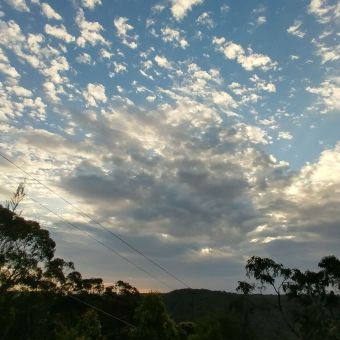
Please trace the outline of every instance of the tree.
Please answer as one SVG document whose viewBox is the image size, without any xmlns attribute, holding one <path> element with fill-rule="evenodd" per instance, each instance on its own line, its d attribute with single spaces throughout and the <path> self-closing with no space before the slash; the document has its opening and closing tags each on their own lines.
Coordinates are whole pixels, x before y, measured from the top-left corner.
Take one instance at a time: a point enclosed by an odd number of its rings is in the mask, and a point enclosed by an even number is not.
<svg viewBox="0 0 340 340">
<path fill-rule="evenodd" d="M 69 329 L 63 326 L 62 325 L 60 330 L 56 332 L 56 340 L 99 340 L 103 338 L 101 328 L 101 324 L 96 311 L 92 310 L 88 310 L 87 312 L 83 314 L 75 326 Z"/>
<path fill-rule="evenodd" d="M 15 213 L 21 201 L 26 197 L 25 188 L 25 181 L 21 183 L 20 183 L 16 190 L 12 195 L 12 197 L 8 200 L 6 202 L 5 207 Z M 21 215 L 21 212 L 16 215 Z"/>
<path fill-rule="evenodd" d="M 50 237 L 48 231 L 41 229 L 38 222 L 26 220 L 18 216 L 14 212 L 0 206 L 0 291 L 4 291 L 15 286 L 20 285 L 33 288 L 37 288 L 40 281 L 43 276 L 44 267 L 51 261 L 54 255 L 55 247 L 55 243 Z"/>
<path fill-rule="evenodd" d="M 236 289 L 237 292 L 242 292 L 244 296 L 243 303 L 243 324 L 241 338 L 242 340 L 247 338 L 246 334 L 249 327 L 249 316 L 250 312 L 249 303 L 249 298 L 248 296 L 253 292 L 255 288 L 255 284 L 250 284 L 246 282 L 242 281 L 238 281 L 238 286 Z"/>
<path fill-rule="evenodd" d="M 0 205 L 0 292 L 16 287 L 32 289 L 49 290 L 64 292 L 77 291 L 83 289 L 88 292 L 95 293 L 103 292 L 104 288 L 101 278 L 82 279 L 81 274 L 75 271 L 74 263 L 58 258 L 54 258 L 56 244 L 50 237 L 49 232 L 41 228 L 38 222 L 27 220 L 19 216 L 16 212 L 19 205 L 26 196 L 24 183 L 21 183 L 13 194 L 11 198 L 6 204 L 5 208 Z"/>
<path fill-rule="evenodd" d="M 119 295 L 123 295 L 127 296 L 132 295 L 139 295 L 138 289 L 132 286 L 128 283 L 121 280 L 118 280 L 115 284 L 114 288 L 115 288 L 117 294 Z"/>
<path fill-rule="evenodd" d="M 160 296 L 155 293 L 149 293 L 143 297 L 141 304 L 137 308 L 135 314 L 136 328 L 132 329 L 130 338 L 136 340 L 146 339 L 151 340 L 175 340 L 179 337 L 175 322 L 171 319 L 166 310 L 163 302 Z"/>
<path fill-rule="evenodd" d="M 284 268 L 283 264 L 279 264 L 269 258 L 264 258 L 253 256 L 247 261 L 246 268 L 246 274 L 248 278 L 253 277 L 261 283 L 259 287 L 261 291 L 266 288 L 266 285 L 268 285 L 273 289 L 277 296 L 277 305 L 280 312 L 282 316 L 284 322 L 291 332 L 293 334 L 297 337 L 299 337 L 299 335 L 292 324 L 287 317 L 284 309 L 282 305 L 282 298 L 281 300 L 282 292 L 286 291 L 289 285 L 289 281 L 291 277 L 292 270 L 288 268 Z"/>
<path fill-rule="evenodd" d="M 248 278 L 254 278 L 259 284 L 260 291 L 270 286 L 277 296 L 277 306 L 281 314 L 283 320 L 287 327 L 294 336 L 299 339 L 340 339 L 339 335 L 335 336 L 335 334 L 340 334 L 339 302 L 339 298 L 335 295 L 335 291 L 339 291 L 340 277 L 340 261 L 334 256 L 323 257 L 319 264 L 320 271 L 315 272 L 307 270 L 303 272 L 298 269 L 285 268 L 282 264 L 279 264 L 269 258 L 264 258 L 253 256 L 246 262 L 246 273 Z M 298 309 L 288 317 L 282 303 L 282 294 L 298 303 Z M 250 284 L 239 282 L 239 290 L 245 294 L 249 293 Z M 294 317 L 293 322 L 290 317 Z"/>
</svg>

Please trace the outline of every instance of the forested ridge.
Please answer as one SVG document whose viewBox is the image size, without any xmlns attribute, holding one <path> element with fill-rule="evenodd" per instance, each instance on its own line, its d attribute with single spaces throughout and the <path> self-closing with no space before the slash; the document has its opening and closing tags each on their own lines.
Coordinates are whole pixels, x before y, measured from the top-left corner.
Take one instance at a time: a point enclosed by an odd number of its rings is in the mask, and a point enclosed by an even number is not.
<svg viewBox="0 0 340 340">
<path fill-rule="evenodd" d="M 19 186 L 11 201 L 7 202 L 6 207 L 0 206 L 0 339 L 149 339 L 184 339 L 192 340 L 208 339 L 340 339 L 340 261 L 334 256 L 323 257 L 318 264 L 319 270 L 315 272 L 286 267 L 269 258 L 251 257 L 245 265 L 247 280 L 235 283 L 236 293 L 216 292 L 207 290 L 187 289 L 178 290 L 163 294 L 152 292 L 143 295 L 129 283 L 119 280 L 111 285 L 104 285 L 102 278 L 84 278 L 72 262 L 55 257 L 56 244 L 51 238 L 49 232 L 43 229 L 38 222 L 25 219 L 18 212 L 18 206 L 24 195 L 24 188 Z M 271 295 L 262 295 L 266 288 L 270 288 Z"/>
</svg>

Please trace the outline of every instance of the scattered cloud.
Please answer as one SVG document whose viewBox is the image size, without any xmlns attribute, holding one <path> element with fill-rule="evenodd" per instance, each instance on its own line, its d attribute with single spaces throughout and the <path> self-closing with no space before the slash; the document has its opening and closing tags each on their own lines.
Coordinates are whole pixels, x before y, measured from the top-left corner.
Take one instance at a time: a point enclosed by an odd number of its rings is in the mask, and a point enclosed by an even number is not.
<svg viewBox="0 0 340 340">
<path fill-rule="evenodd" d="M 110 58 L 114 55 L 112 53 L 107 50 L 102 48 L 99 53 L 101 58 L 106 59 L 112 59 Z"/>
<path fill-rule="evenodd" d="M 91 55 L 90 55 L 86 53 L 82 53 L 80 54 L 76 57 L 76 61 L 81 64 L 85 64 L 90 65 L 92 64 L 92 59 Z"/>
<path fill-rule="evenodd" d="M 10 91 L 13 92 L 16 96 L 21 97 L 31 97 L 33 92 L 21 86 L 16 85 L 11 87 L 10 86 Z"/>
<path fill-rule="evenodd" d="M 30 10 L 28 6 L 27 5 L 25 0 L 6 0 L 6 1 L 10 6 L 19 11 L 24 12 L 30 12 Z"/>
<path fill-rule="evenodd" d="M 97 22 L 91 22 L 86 20 L 83 9 L 79 9 L 76 16 L 76 23 L 80 31 L 80 35 L 76 41 L 78 46 L 85 47 L 89 43 L 92 47 L 98 44 L 107 45 L 109 44 L 101 34 L 103 30 L 103 26 Z"/>
<path fill-rule="evenodd" d="M 93 9 L 98 5 L 101 5 L 102 3 L 102 1 L 100 0 L 82 0 L 82 4 L 83 6 L 92 10 Z"/>
<path fill-rule="evenodd" d="M 304 38 L 304 37 L 306 33 L 299 30 L 302 24 L 302 21 L 298 20 L 295 20 L 293 24 L 287 30 L 288 33 L 296 37 L 300 38 Z"/>
<path fill-rule="evenodd" d="M 176 47 L 180 47 L 183 49 L 185 49 L 189 44 L 187 40 L 183 37 L 181 32 L 178 30 L 173 29 L 169 27 L 166 27 L 161 29 L 162 38 L 164 42 L 170 42 Z"/>
<path fill-rule="evenodd" d="M 181 21 L 187 14 L 187 12 L 191 11 L 192 7 L 203 3 L 203 0 L 172 0 L 171 10 L 172 14 L 177 21 Z"/>
<path fill-rule="evenodd" d="M 158 66 L 162 67 L 163 68 L 170 69 L 172 68 L 171 64 L 166 57 L 158 55 L 156 55 L 154 59 Z"/>
<path fill-rule="evenodd" d="M 280 131 L 278 135 L 278 138 L 281 139 L 285 140 L 289 140 L 293 139 L 293 137 L 291 133 L 287 131 Z"/>
<path fill-rule="evenodd" d="M 114 61 L 113 65 L 113 69 L 114 73 L 113 71 L 114 74 L 123 73 L 127 71 L 127 67 L 126 64 L 115 62 L 117 61 Z"/>
<path fill-rule="evenodd" d="M 138 36 L 136 35 L 132 36 L 128 33 L 134 29 L 134 27 L 128 23 L 128 18 L 124 17 L 118 17 L 114 19 L 114 25 L 117 30 L 117 34 L 120 38 L 122 41 L 122 43 L 132 49 L 136 49 L 138 46 L 137 42 L 138 38 Z"/>
<path fill-rule="evenodd" d="M 229 12 L 230 11 L 230 7 L 226 4 L 223 4 L 220 8 L 221 13 L 225 14 Z"/>
<path fill-rule="evenodd" d="M 212 93 L 212 97 L 213 103 L 224 106 L 229 107 L 234 107 L 236 104 L 232 96 L 227 93 L 222 91 L 217 91 L 219 92 L 214 92 Z"/>
<path fill-rule="evenodd" d="M 203 12 L 197 19 L 196 22 L 201 25 L 205 26 L 209 28 L 213 28 L 214 26 L 214 22 L 212 18 L 211 19 L 211 14 L 207 12 Z"/>
<path fill-rule="evenodd" d="M 323 64 L 335 61 L 340 59 L 340 44 L 330 45 L 327 46 L 325 43 L 317 41 L 318 40 L 313 39 L 312 42 L 315 45 L 316 49 L 316 55 L 320 56 L 322 65 Z"/>
<path fill-rule="evenodd" d="M 106 103 L 107 99 L 105 92 L 105 87 L 101 84 L 95 84 L 89 83 L 86 88 L 82 93 L 84 98 L 86 102 L 86 106 L 92 106 L 96 107 L 100 103 Z"/>
<path fill-rule="evenodd" d="M 41 180 L 45 180 L 93 216 L 100 216 L 102 223 L 118 232 L 142 249 L 148 249 L 156 259 L 175 262 L 186 278 L 194 265 L 204 283 L 207 271 L 221 274 L 216 288 L 225 287 L 225 263 L 237 269 L 245 256 L 256 254 L 280 258 L 301 251 L 301 263 L 321 253 L 338 251 L 340 190 L 339 163 L 340 147 L 336 133 L 340 99 L 340 82 L 336 66 L 340 55 L 337 43 L 337 8 L 334 0 L 311 1 L 308 10 L 317 20 L 312 19 L 299 7 L 292 18 L 281 16 L 282 12 L 289 4 L 276 5 L 266 14 L 266 7 L 255 5 L 253 10 L 243 6 L 219 4 L 216 12 L 213 2 L 176 0 L 163 1 L 151 8 L 142 5 L 139 11 L 130 11 L 130 4 L 122 2 L 119 10 L 107 1 L 79 0 L 59 6 L 43 0 L 19 1 L 7 0 L 0 12 L 0 144 L 4 152 Z M 264 38 L 279 19 L 284 29 L 275 32 L 281 44 L 273 49 Z M 50 203 L 52 198 L 41 188 L 30 183 L 30 194 Z M 300 132 L 309 127 L 314 127 L 308 137 L 309 149 L 292 148 L 305 138 Z M 67 219 L 80 221 L 69 208 L 60 206 Z M 0 183 L 8 183 L 9 171 L 0 171 Z M 12 171 L 11 182 L 19 182 L 23 175 Z M 299 38 L 313 33 L 314 39 L 292 39 L 286 30 Z M 59 233 L 75 242 L 80 242 L 64 229 Z M 35 5 L 34 10 L 12 10 L 23 5 Z M 242 24 L 246 29 L 239 41 L 234 41 Z M 247 34 L 250 20 L 252 28 L 265 27 Z M 44 212 L 36 209 L 37 218 L 44 219 Z M 222 27 L 229 38 L 219 37 Z M 80 250 L 75 245 L 73 255 L 78 256 Z M 208 287 L 218 279 L 209 277 Z M 111 15 L 111 27 L 105 14 Z M 230 10 L 232 18 L 225 14 Z"/>
<path fill-rule="evenodd" d="M 265 16 L 259 16 L 256 20 L 256 24 L 259 26 L 265 24 L 267 20 Z"/>
<path fill-rule="evenodd" d="M 319 87 L 307 87 L 306 90 L 308 92 L 317 95 L 318 99 L 318 103 L 324 108 L 320 113 L 325 113 L 333 111 L 340 111 L 340 77 L 331 78 L 322 82 Z"/>
<path fill-rule="evenodd" d="M 289 56 L 292 61 L 297 60 L 298 60 L 301 58 L 297 55 L 291 55 Z"/>
<path fill-rule="evenodd" d="M 325 24 L 329 23 L 340 16 L 340 5 L 339 3 L 331 4 L 331 0 L 311 0 L 309 6 L 308 10 L 310 14 L 314 15 L 319 22 L 323 24 Z"/>
<path fill-rule="evenodd" d="M 46 3 L 42 3 L 41 6 L 42 13 L 49 19 L 58 20 L 62 20 L 62 19 L 61 15 L 56 12 L 50 5 Z"/>
<path fill-rule="evenodd" d="M 70 43 L 75 41 L 75 37 L 68 33 L 65 26 L 61 24 L 62 25 L 57 26 L 49 25 L 51 24 L 46 24 L 44 28 L 45 32 L 50 35 L 58 39 L 65 41 L 66 43 Z"/>
<path fill-rule="evenodd" d="M 221 38 L 213 37 L 213 43 L 216 47 L 218 51 L 222 52 L 227 59 L 232 60 L 236 60 L 244 69 L 248 71 L 252 71 L 253 69 L 258 68 L 264 71 L 267 71 L 271 69 L 276 69 L 277 63 L 272 61 L 270 57 L 264 54 L 254 53 L 252 49 L 248 47 L 247 51 L 240 45 L 231 41 L 226 41 L 225 38 Z"/>
</svg>

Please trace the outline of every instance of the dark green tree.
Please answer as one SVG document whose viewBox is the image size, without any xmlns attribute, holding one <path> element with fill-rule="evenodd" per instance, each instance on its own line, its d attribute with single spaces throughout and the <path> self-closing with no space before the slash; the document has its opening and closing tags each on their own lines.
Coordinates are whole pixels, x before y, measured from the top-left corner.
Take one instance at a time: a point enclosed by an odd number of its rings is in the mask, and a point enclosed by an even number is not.
<svg viewBox="0 0 340 340">
<path fill-rule="evenodd" d="M 247 331 L 249 328 L 249 324 L 250 308 L 249 303 L 250 303 L 249 299 L 249 295 L 253 292 L 255 288 L 255 284 L 249 284 L 248 282 L 240 281 L 238 282 L 238 286 L 236 289 L 237 292 L 239 292 L 243 293 L 244 297 L 242 302 L 243 308 L 243 325 L 241 333 L 241 340 L 246 339 L 247 337 Z"/>
<path fill-rule="evenodd" d="M 135 322 L 136 328 L 132 329 L 130 339 L 137 340 L 145 339 L 152 340 L 175 340 L 179 338 L 178 331 L 175 322 L 171 319 L 166 310 L 163 302 L 159 294 L 154 293 L 150 293 L 143 296 L 141 304 L 137 308 L 135 314 Z"/>
<path fill-rule="evenodd" d="M 271 259 L 253 256 L 247 261 L 246 268 L 247 277 L 255 279 L 259 284 L 260 291 L 270 286 L 277 296 L 277 306 L 285 324 L 295 338 L 315 340 L 322 339 L 329 340 L 334 339 L 340 339 L 340 324 L 339 297 L 335 295 L 339 291 L 340 275 L 340 261 L 334 256 L 328 256 L 323 258 L 319 263 L 320 270 L 315 272 L 309 270 L 304 272 L 297 269 L 286 268 L 281 264 L 277 263 Z M 282 302 L 282 295 L 284 295 L 298 305 L 295 311 L 288 316 Z M 248 284 L 242 283 L 246 294 L 248 291 Z"/>
<path fill-rule="evenodd" d="M 32 288 L 39 288 L 39 283 L 43 276 L 44 269 L 53 258 L 55 249 L 55 243 L 50 237 L 48 231 L 41 229 L 38 222 L 26 220 L 7 209 L 0 206 L 0 291 L 5 291 L 16 286 L 20 286 Z"/>
<path fill-rule="evenodd" d="M 83 314 L 75 326 L 69 329 L 63 326 L 56 332 L 56 340 L 99 340 L 103 338 L 102 333 L 102 329 L 100 321 L 97 313 L 93 310 L 89 310 Z"/>
</svg>

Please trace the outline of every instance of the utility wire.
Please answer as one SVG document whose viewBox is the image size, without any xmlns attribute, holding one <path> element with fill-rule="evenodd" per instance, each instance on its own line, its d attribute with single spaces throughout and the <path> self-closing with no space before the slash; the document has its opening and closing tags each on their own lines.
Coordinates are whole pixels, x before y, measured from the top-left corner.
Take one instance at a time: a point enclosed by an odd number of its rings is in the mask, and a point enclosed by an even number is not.
<svg viewBox="0 0 340 340">
<path fill-rule="evenodd" d="M 85 301 L 70 294 L 67 294 L 66 296 L 79 302 L 103 314 L 123 323 L 128 326 L 132 328 L 135 328 L 135 326 L 129 322 L 122 319 L 107 312 L 102 309 L 91 304 Z M 157 279 L 150 273 L 146 271 L 141 267 L 137 265 L 122 255 L 111 248 L 106 246 L 105 244 L 98 240 L 89 233 L 85 232 L 88 236 L 98 242 L 103 246 L 113 252 L 117 255 L 136 267 L 151 276 L 156 280 L 165 285 L 169 288 L 172 289 L 172 288 L 168 286 L 163 282 Z M 31 197 L 27 197 L 31 200 L 36 203 L 43 208 L 47 209 L 50 212 L 54 214 L 60 218 L 66 223 L 72 226 L 82 232 L 84 232 L 84 231 L 67 221 L 61 216 L 47 207 L 42 204 Z"/>
<path fill-rule="evenodd" d="M 87 231 L 81 229 L 81 228 L 74 224 L 68 221 L 59 214 L 41 203 L 35 199 L 30 196 L 27 196 L 30 200 L 39 205 L 39 206 L 53 214 L 61 220 L 66 224 L 79 231 L 83 233 L 87 236 L 101 245 L 111 252 L 127 262 L 135 267 L 149 276 L 153 279 L 157 281 L 171 290 L 175 289 L 166 283 L 160 280 L 154 275 L 150 272 L 146 270 L 142 267 L 135 263 L 125 256 L 121 254 L 113 248 L 108 246 L 104 243 L 95 237 L 90 233 Z"/>
<path fill-rule="evenodd" d="M 166 287 L 171 290 L 175 289 L 169 285 L 158 278 L 150 272 L 146 270 L 142 267 L 135 263 L 125 256 L 121 254 L 113 248 L 108 246 L 104 243 L 98 239 L 89 232 L 85 230 L 82 229 L 75 224 L 68 221 L 61 215 L 55 211 L 54 211 L 47 206 L 41 203 L 32 197 L 26 194 L 26 198 L 30 199 L 30 200 L 38 205 L 42 208 L 53 214 L 58 218 L 64 222 L 64 223 L 81 232 L 104 247 L 111 252 L 124 260 L 135 267 L 149 276 L 156 281 L 160 283 Z"/>
<path fill-rule="evenodd" d="M 71 206 L 78 211 L 81 215 L 86 217 L 101 228 L 123 243 L 129 248 L 140 255 L 144 258 L 149 262 L 173 278 L 178 282 L 187 288 L 192 288 L 182 280 L 158 263 L 138 249 L 125 240 L 117 234 L 110 230 L 101 223 L 94 220 L 91 216 L 86 213 L 69 201 L 52 189 L 50 188 L 21 167 L 7 157 L 2 153 L 0 151 L 0 156 L 15 167 L 21 171 L 34 180 L 46 189 L 58 197 L 67 204 Z"/>
<path fill-rule="evenodd" d="M 129 322 L 124 320 L 109 313 L 100 308 L 93 305 L 83 300 L 78 298 L 73 295 L 67 295 L 67 297 L 71 298 L 76 301 L 85 305 L 103 314 L 123 323 L 128 326 L 132 328 L 136 328 L 134 325 Z"/>
</svg>

